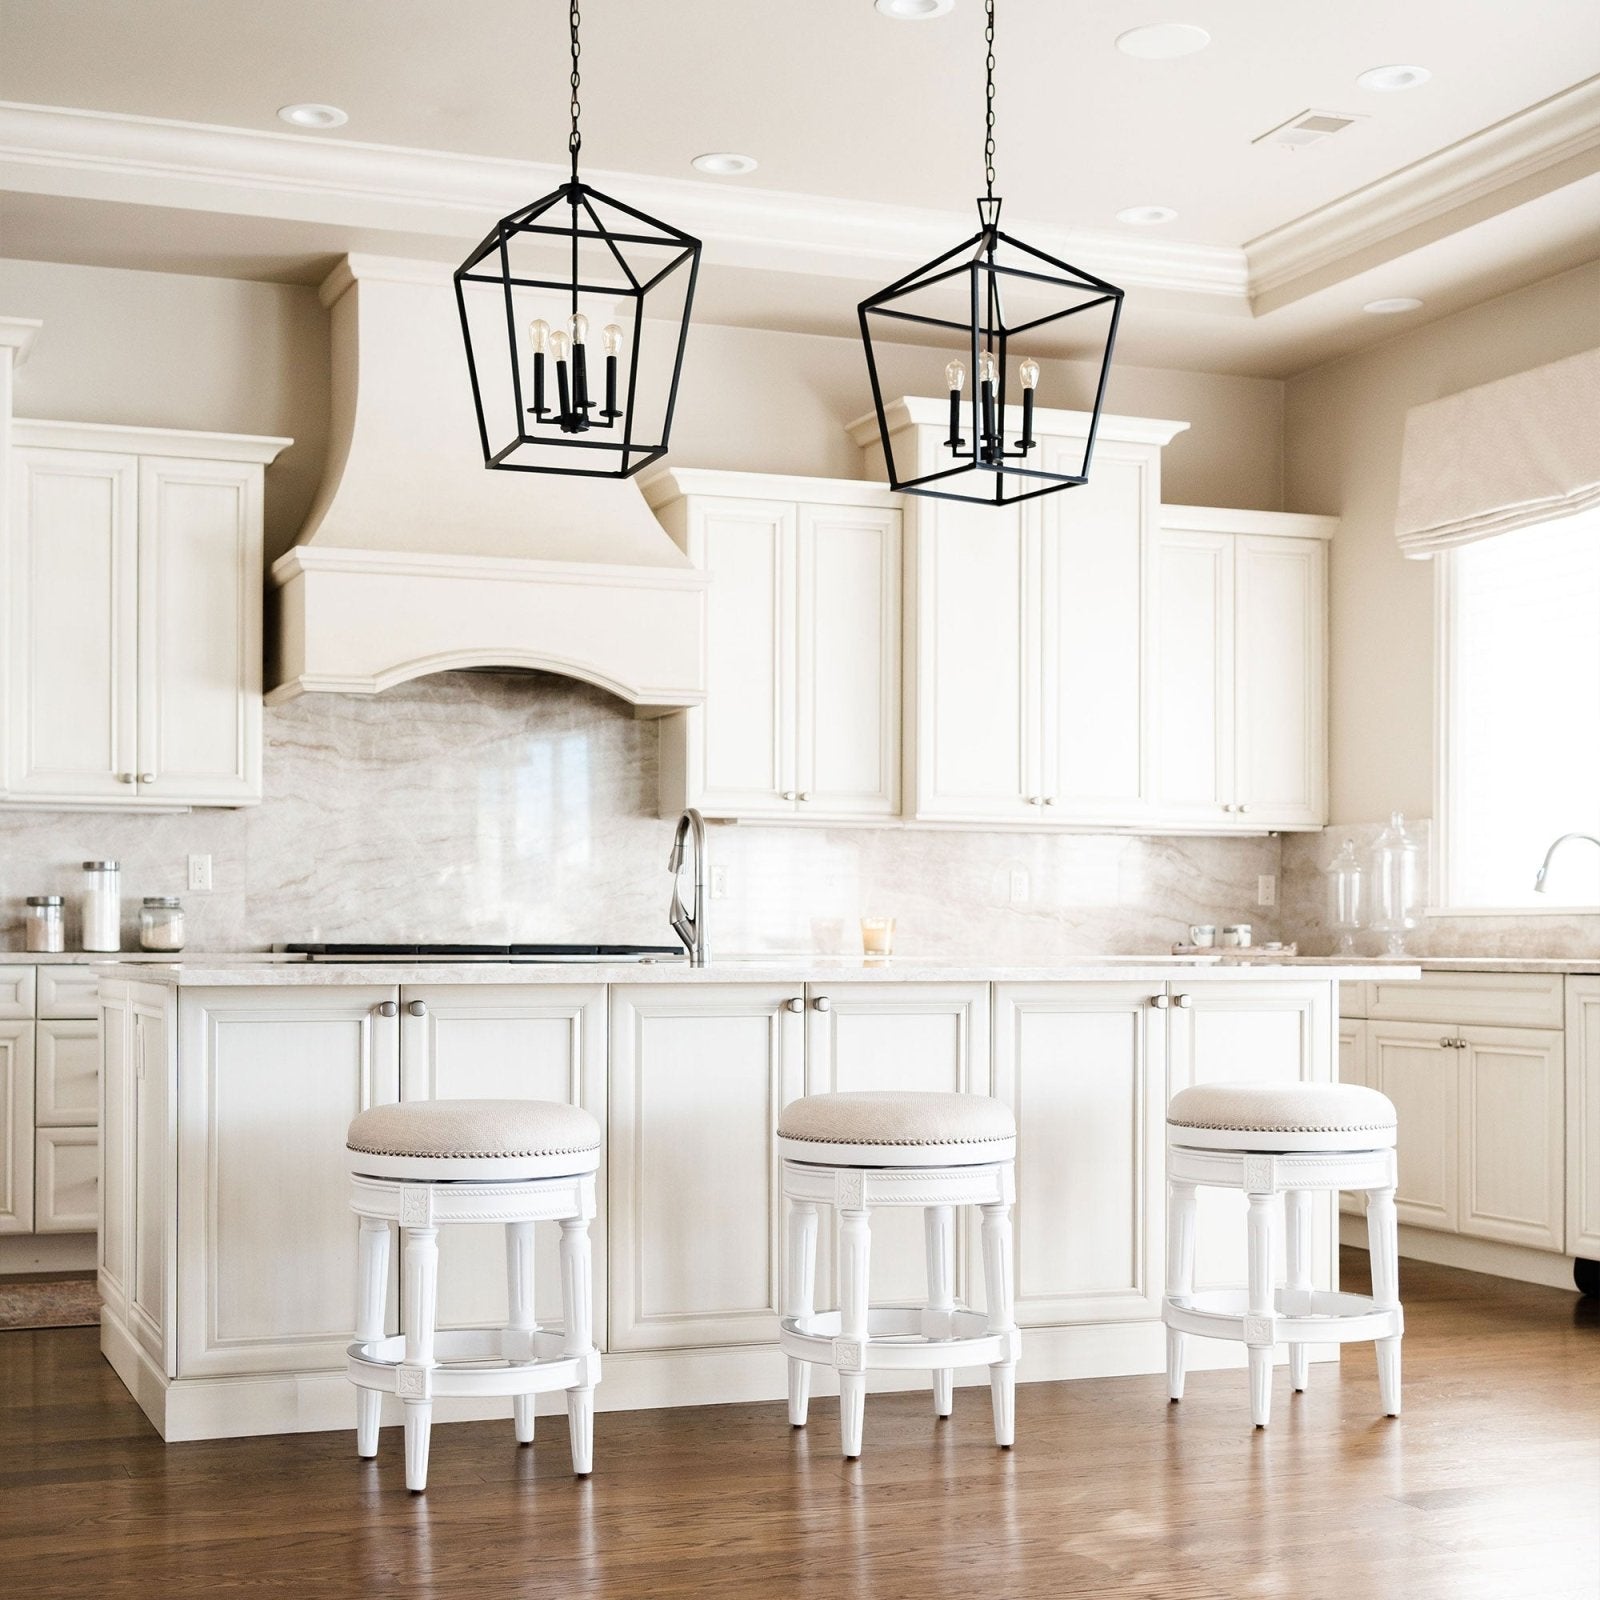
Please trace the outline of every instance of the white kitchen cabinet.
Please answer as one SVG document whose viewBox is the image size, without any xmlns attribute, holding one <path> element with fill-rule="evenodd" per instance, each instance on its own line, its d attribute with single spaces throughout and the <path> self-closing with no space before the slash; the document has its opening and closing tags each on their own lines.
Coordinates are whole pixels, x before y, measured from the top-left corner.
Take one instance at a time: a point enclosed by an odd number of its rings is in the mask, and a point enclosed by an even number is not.
<svg viewBox="0 0 1600 1600">
<path fill-rule="evenodd" d="M 176 1188 L 177 1274 L 185 1289 L 178 1302 L 176 1370 L 180 1377 L 342 1367 L 356 1314 L 356 1223 L 349 1206 L 348 1176 L 340 1132 L 361 1109 L 400 1098 L 398 1020 L 381 1014 L 380 1006 L 399 1000 L 394 987 L 337 986 L 326 989 L 184 989 L 179 1005 L 179 1049 L 188 1067 L 178 1078 Z"/>
<path fill-rule="evenodd" d="M 897 497 L 873 485 L 842 481 L 665 468 L 642 484 L 651 506 L 686 554 L 711 575 L 705 620 L 706 704 L 662 720 L 662 811 L 671 815 L 693 804 L 709 816 L 856 819 L 893 816 L 899 811 L 901 516 Z"/>
<path fill-rule="evenodd" d="M 32 1233 L 34 1213 L 34 1026 L 32 1021 L 0 1020 L 0 1233 Z"/>
<path fill-rule="evenodd" d="M 1460 1160 L 1459 1147 L 1461 1073 L 1454 1028 L 1447 1024 L 1372 1020 L 1368 1024 L 1368 1083 L 1394 1101 L 1398 1118 L 1396 1212 L 1401 1223 L 1450 1231 L 1459 1229 Z"/>
<path fill-rule="evenodd" d="M 3 564 L 9 598 L 3 614 L 6 725 L 0 798 L 23 803 L 105 808 L 245 804 L 261 799 L 262 471 L 289 440 L 52 422 L 17 421 Z"/>
<path fill-rule="evenodd" d="M 1565 1248 L 1568 1253 L 1591 1260 L 1600 1259 L 1600 976 L 1568 976 L 1565 987 L 1566 1025 L 1566 1213 Z"/>
<path fill-rule="evenodd" d="M 1367 1085 L 1367 1023 L 1363 1020 L 1341 1017 L 1338 1026 L 1338 1065 L 1337 1078 L 1339 1082 L 1360 1085 Z M 1340 1209 L 1343 1214 L 1365 1217 L 1365 1201 L 1362 1195 L 1352 1192 L 1341 1194 Z"/>
<path fill-rule="evenodd" d="M 99 1094 L 99 1024 L 93 1019 L 61 1020 L 41 1019 L 36 1025 L 35 1048 L 36 1080 L 35 1123 L 41 1127 L 94 1126 L 98 1120 Z"/>
<path fill-rule="evenodd" d="M 775 1343 L 781 1298 L 781 1214 L 775 1132 L 781 1106 L 804 1091 L 804 995 L 793 985 L 615 985 L 610 996 L 609 1147 L 609 1350 L 618 1351 Z"/>
<path fill-rule="evenodd" d="M 402 1099 L 539 1099 L 582 1105 L 605 1127 L 606 995 L 602 985 L 406 985 L 400 992 L 400 1091 Z M 504 1226 L 489 1223 L 452 1227 L 441 1234 L 438 1294 L 439 1327 L 503 1326 L 507 1320 Z M 558 1251 L 558 1228 L 536 1229 L 535 1310 L 540 1322 L 562 1322 Z M 598 1181 L 599 1211 L 591 1232 L 596 1295 L 595 1322 L 603 1340 L 605 1325 L 605 1171 L 603 1163 Z"/>
<path fill-rule="evenodd" d="M 74 1234 L 94 1231 L 98 1210 L 99 1133 L 96 1127 L 38 1127 L 35 1137 L 35 1214 L 33 1231 L 38 1234 Z"/>
<path fill-rule="evenodd" d="M 994 986 L 994 1093 L 1013 1109 L 1019 1128 L 1014 1258 L 1017 1318 L 1024 1326 L 1158 1318 L 1163 1287 L 1164 1120 L 1167 1068 L 1165 986 L 1141 984 L 1002 984 Z"/>
<path fill-rule="evenodd" d="M 1212 831 L 1316 828 L 1326 821 L 1327 543 L 1338 523 L 1330 518 L 1164 505 L 1154 559 L 1154 809 L 1160 821 Z"/>
</svg>

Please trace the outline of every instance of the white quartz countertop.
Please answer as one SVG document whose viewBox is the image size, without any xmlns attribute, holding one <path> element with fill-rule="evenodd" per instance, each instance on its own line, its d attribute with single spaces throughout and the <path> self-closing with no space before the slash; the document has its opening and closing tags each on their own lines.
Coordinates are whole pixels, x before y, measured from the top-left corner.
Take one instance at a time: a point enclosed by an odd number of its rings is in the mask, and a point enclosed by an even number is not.
<svg viewBox="0 0 1600 1600">
<path fill-rule="evenodd" d="M 140 951 L 109 952 L 68 951 L 56 953 L 44 953 L 0 950 L 0 965 L 92 965 L 173 964 L 175 960 L 187 963 L 201 962 L 208 965 L 239 964 L 299 963 L 304 961 L 304 956 L 269 952 L 251 952 L 183 953 L 178 955 Z"/>
</svg>

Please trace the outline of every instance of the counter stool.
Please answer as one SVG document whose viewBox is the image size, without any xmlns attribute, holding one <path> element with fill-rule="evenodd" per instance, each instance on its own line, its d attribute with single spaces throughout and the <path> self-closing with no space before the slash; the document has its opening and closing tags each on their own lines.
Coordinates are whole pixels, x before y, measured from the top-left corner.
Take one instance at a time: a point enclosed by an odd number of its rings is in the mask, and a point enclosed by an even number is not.
<svg viewBox="0 0 1600 1600">
<path fill-rule="evenodd" d="M 1170 1400 L 1183 1398 L 1186 1335 L 1243 1341 L 1248 1347 L 1252 1419 L 1259 1429 L 1269 1421 L 1273 1346 L 1281 1340 L 1289 1345 L 1292 1388 L 1303 1392 L 1308 1380 L 1307 1342 L 1375 1340 L 1381 1403 L 1386 1415 L 1399 1416 L 1403 1314 L 1399 1298 L 1396 1211 L 1396 1111 L 1386 1095 L 1359 1085 L 1295 1083 L 1281 1086 L 1210 1084 L 1185 1089 L 1172 1098 L 1167 1113 L 1168 1238 L 1166 1296 L 1163 1301 Z M 1311 1283 L 1313 1192 L 1365 1190 L 1373 1295 L 1316 1290 Z M 1248 1198 L 1248 1289 L 1194 1292 L 1196 1189 L 1200 1185 L 1242 1190 Z M 1274 1289 L 1278 1195 L 1282 1195 L 1286 1224 L 1287 1286 Z"/>
<path fill-rule="evenodd" d="M 807 1418 L 811 1363 L 831 1364 L 839 1374 L 842 1453 L 856 1459 L 862 1450 L 866 1373 L 870 1370 L 932 1369 L 935 1415 L 948 1418 L 953 1408 L 953 1369 L 960 1365 L 989 1364 L 996 1445 L 1013 1445 L 1015 1367 L 1021 1342 L 1014 1318 L 1011 1208 L 1014 1198 L 1015 1121 L 1009 1108 L 993 1098 L 958 1093 L 852 1092 L 808 1096 L 790 1103 L 781 1114 L 778 1133 L 788 1211 L 788 1265 L 780 1344 L 788 1359 L 790 1424 L 803 1427 Z M 870 1209 L 878 1205 L 924 1208 L 928 1295 L 926 1308 L 869 1308 Z M 987 1315 L 955 1308 L 955 1205 L 980 1206 Z M 841 1311 L 818 1313 L 814 1308 L 818 1205 L 832 1205 L 836 1213 Z"/>
<path fill-rule="evenodd" d="M 595 1213 L 595 1177 L 601 1146 L 600 1126 L 586 1110 L 568 1104 L 513 1100 L 435 1100 L 377 1106 L 356 1116 L 346 1135 L 352 1207 L 360 1215 L 358 1328 L 348 1351 L 347 1373 L 358 1389 L 358 1455 L 369 1459 L 377 1453 L 382 1396 L 393 1393 L 403 1401 L 407 1489 L 420 1494 L 426 1483 L 433 1399 L 511 1395 L 517 1441 L 533 1443 L 535 1394 L 566 1389 L 573 1471 L 583 1477 L 592 1470 L 593 1390 L 601 1371 L 593 1333 L 593 1295 L 589 1225 Z M 505 1223 L 510 1315 L 505 1329 L 435 1332 L 439 1226 L 484 1221 Z M 565 1332 L 538 1328 L 534 1314 L 534 1223 L 558 1220 Z M 402 1335 L 385 1336 L 391 1222 L 398 1224 L 403 1237 Z"/>
</svg>

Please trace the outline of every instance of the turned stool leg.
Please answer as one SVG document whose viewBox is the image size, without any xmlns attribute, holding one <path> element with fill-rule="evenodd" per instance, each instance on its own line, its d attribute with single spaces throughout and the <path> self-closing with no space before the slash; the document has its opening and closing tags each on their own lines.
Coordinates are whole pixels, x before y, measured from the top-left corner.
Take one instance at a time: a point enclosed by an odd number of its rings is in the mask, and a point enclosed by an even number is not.
<svg viewBox="0 0 1600 1600">
<path fill-rule="evenodd" d="M 1373 1299 L 1378 1308 L 1391 1309 L 1399 1306 L 1397 1217 L 1394 1199 L 1394 1187 L 1369 1191 L 1367 1198 L 1367 1219 Z M 1381 1404 L 1386 1415 L 1397 1418 L 1401 1411 L 1401 1338 L 1397 1335 L 1375 1341 Z"/>
<path fill-rule="evenodd" d="M 358 1247 L 358 1305 L 356 1339 L 360 1344 L 384 1339 L 390 1248 L 390 1226 L 385 1219 L 363 1216 L 360 1220 Z M 378 1448 L 382 1392 L 376 1389 L 357 1386 L 358 1415 L 357 1428 L 358 1457 L 374 1458 Z"/>
<path fill-rule="evenodd" d="M 1003 1203 L 982 1205 L 982 1238 L 987 1306 L 987 1332 L 992 1333 L 1011 1333 L 1015 1328 L 1013 1282 L 1011 1206 Z M 995 1442 L 999 1448 L 1009 1449 L 1014 1442 L 1015 1361 L 1007 1360 L 990 1365 Z"/>
<path fill-rule="evenodd" d="M 1290 1293 L 1286 1298 L 1285 1311 L 1293 1315 L 1310 1315 L 1312 1303 L 1312 1196 L 1308 1191 L 1289 1189 L 1284 1195 L 1286 1238 L 1287 1282 Z M 1303 1392 L 1308 1387 L 1309 1353 L 1304 1343 L 1297 1341 L 1289 1344 L 1292 1391 Z"/>
<path fill-rule="evenodd" d="M 1192 1298 L 1194 1280 L 1197 1197 L 1195 1184 L 1168 1180 L 1167 1276 L 1166 1289 L 1168 1299 L 1179 1305 L 1185 1304 Z M 1166 1331 L 1167 1377 L 1170 1402 L 1181 1401 L 1184 1390 L 1186 1367 L 1186 1334 L 1169 1326 Z"/>
<path fill-rule="evenodd" d="M 861 1455 L 864 1428 L 865 1376 L 865 1350 L 869 1332 L 870 1217 L 866 1210 L 838 1209 L 837 1229 L 841 1308 L 840 1336 L 835 1346 L 835 1363 L 839 1370 L 841 1448 L 845 1458 L 854 1459 Z"/>
<path fill-rule="evenodd" d="M 424 1491 L 427 1477 L 432 1410 L 431 1371 L 435 1364 L 434 1357 L 438 1259 L 437 1228 L 431 1227 L 405 1227 L 403 1259 L 405 1279 L 405 1357 L 397 1374 L 397 1392 L 403 1400 L 407 1488 L 416 1494 Z"/>
<path fill-rule="evenodd" d="M 786 1280 L 785 1315 L 793 1319 L 800 1331 L 808 1331 L 814 1314 L 815 1270 L 818 1234 L 817 1206 L 811 1201 L 790 1200 L 788 1219 L 788 1256 Z M 788 1358 L 788 1415 L 792 1427 L 804 1427 L 807 1421 L 812 1363 L 792 1356 Z"/>
<path fill-rule="evenodd" d="M 1265 1319 L 1269 1334 L 1275 1318 L 1274 1293 L 1275 1237 L 1276 1210 L 1274 1195 L 1252 1193 L 1247 1196 L 1249 1208 L 1247 1223 L 1248 1255 L 1248 1316 L 1250 1320 Z M 1271 1336 L 1247 1341 L 1252 1418 L 1256 1428 L 1266 1428 L 1270 1418 L 1273 1342 Z"/>
<path fill-rule="evenodd" d="M 588 1218 L 561 1218 L 560 1255 L 565 1323 L 563 1351 L 566 1356 L 589 1356 L 594 1351 L 592 1261 Z M 567 1389 L 570 1447 L 574 1474 L 581 1477 L 592 1473 L 594 1404 L 592 1382 Z"/>
<path fill-rule="evenodd" d="M 922 1328 L 923 1337 L 931 1339 L 949 1339 L 952 1335 L 952 1313 L 954 1309 L 955 1247 L 955 1220 L 953 1207 L 946 1205 L 924 1207 L 927 1278 L 927 1305 Z M 953 1409 L 953 1367 L 934 1368 L 932 1376 L 934 1407 L 937 1418 L 949 1418 Z"/>
<path fill-rule="evenodd" d="M 535 1278 L 535 1225 L 530 1222 L 506 1223 L 505 1232 L 509 1313 L 508 1328 L 514 1335 L 526 1336 L 535 1331 L 537 1326 L 534 1310 Z M 520 1445 L 532 1445 L 535 1435 L 535 1395 L 520 1394 L 513 1397 L 515 1437 Z"/>
</svg>

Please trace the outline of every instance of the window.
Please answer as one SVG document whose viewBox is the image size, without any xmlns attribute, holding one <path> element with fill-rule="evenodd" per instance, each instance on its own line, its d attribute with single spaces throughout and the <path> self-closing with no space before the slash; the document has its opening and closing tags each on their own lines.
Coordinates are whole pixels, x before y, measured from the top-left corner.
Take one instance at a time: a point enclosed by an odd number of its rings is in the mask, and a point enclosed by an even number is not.
<svg viewBox="0 0 1600 1600">
<path fill-rule="evenodd" d="M 1439 780 L 1439 905 L 1447 910 L 1600 907 L 1600 847 L 1572 840 L 1554 858 L 1544 895 L 1533 893 L 1533 876 L 1554 838 L 1571 831 L 1600 835 L 1600 513 L 1590 513 L 1447 550 L 1439 558 Z"/>
</svg>

